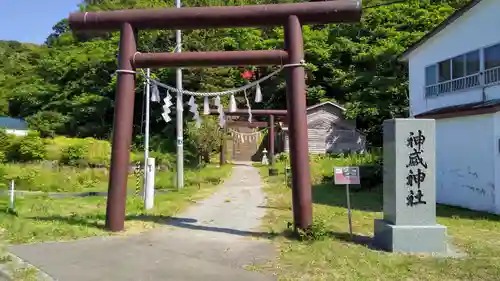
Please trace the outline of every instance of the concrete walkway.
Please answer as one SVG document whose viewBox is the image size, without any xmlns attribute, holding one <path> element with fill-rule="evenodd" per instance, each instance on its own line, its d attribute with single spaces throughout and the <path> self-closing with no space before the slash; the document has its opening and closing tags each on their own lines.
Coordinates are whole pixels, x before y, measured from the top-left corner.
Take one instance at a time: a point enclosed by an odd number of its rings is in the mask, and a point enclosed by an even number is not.
<svg viewBox="0 0 500 281">
<path fill-rule="evenodd" d="M 183 281 L 199 280 L 206 281 L 241 281 L 276 280 L 276 277 L 246 270 L 244 266 L 267 261 L 275 257 L 275 251 L 269 240 L 252 237 L 265 235 L 255 231 L 265 213 L 265 209 L 258 207 L 265 203 L 265 196 L 262 191 L 260 177 L 255 167 L 239 165 L 233 168 L 233 174 L 216 193 L 209 198 L 194 205 L 167 225 L 147 233 L 125 237 L 98 237 L 68 242 L 56 242 L 14 246 L 9 249 L 16 255 L 47 273 L 56 280 L 67 281 L 119 280 L 124 281 L 168 280 Z"/>
</svg>

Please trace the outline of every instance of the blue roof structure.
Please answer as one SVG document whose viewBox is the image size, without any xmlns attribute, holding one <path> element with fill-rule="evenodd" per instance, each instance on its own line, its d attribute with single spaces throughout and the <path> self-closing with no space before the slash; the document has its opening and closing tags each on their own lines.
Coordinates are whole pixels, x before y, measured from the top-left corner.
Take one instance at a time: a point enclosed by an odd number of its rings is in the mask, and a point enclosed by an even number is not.
<svg viewBox="0 0 500 281">
<path fill-rule="evenodd" d="M 0 128 L 8 129 L 23 130 L 28 130 L 28 126 L 27 122 L 22 119 L 17 118 L 7 117 L 3 116 L 5 117 L 0 117 Z"/>
</svg>

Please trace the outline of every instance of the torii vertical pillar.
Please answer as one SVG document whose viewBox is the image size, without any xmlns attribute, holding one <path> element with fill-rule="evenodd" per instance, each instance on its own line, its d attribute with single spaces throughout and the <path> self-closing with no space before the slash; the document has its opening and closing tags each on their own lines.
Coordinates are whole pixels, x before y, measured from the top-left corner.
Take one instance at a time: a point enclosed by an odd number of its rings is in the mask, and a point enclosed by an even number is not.
<svg viewBox="0 0 500 281">
<path fill-rule="evenodd" d="M 127 179 L 130 156 L 129 152 L 132 139 L 135 93 L 135 80 L 136 82 L 135 68 L 132 64 L 130 59 L 136 51 L 136 33 L 130 23 L 124 23 L 121 28 L 118 61 L 116 99 L 114 118 L 112 150 L 110 170 L 110 177 L 108 190 L 107 205 L 106 228 L 112 231 L 119 231 L 124 230 Z"/>
<path fill-rule="evenodd" d="M 224 127 L 222 130 L 222 134 L 220 147 L 219 164 L 221 167 L 226 164 L 227 142 L 226 144 L 227 138 L 226 140 L 227 128 L 227 117 L 224 126 Z"/>
<path fill-rule="evenodd" d="M 291 159 L 292 181 L 292 186 L 294 226 L 295 229 L 308 229 L 312 224 L 312 197 L 310 175 L 308 145 L 307 116 L 305 74 L 304 66 L 300 65 L 304 59 L 302 28 L 298 17 L 294 15 L 290 15 L 285 25 L 285 48 L 289 55 L 289 59 L 288 64 L 297 66 L 290 66 L 286 68 L 286 94 L 289 124 L 290 155 Z"/>
<path fill-rule="evenodd" d="M 270 114 L 269 117 L 268 123 L 269 135 L 268 133 L 269 140 L 268 145 L 269 143 L 269 153 L 270 167 L 268 171 L 269 175 L 270 176 L 274 176 L 278 174 L 278 170 L 274 167 L 275 161 L 275 122 L 274 115 Z"/>
</svg>

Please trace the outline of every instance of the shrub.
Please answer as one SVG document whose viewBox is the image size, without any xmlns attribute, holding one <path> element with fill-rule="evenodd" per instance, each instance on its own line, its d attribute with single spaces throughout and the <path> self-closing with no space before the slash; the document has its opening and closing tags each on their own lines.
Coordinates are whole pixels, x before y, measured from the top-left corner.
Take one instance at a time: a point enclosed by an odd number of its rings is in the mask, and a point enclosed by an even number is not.
<svg viewBox="0 0 500 281">
<path fill-rule="evenodd" d="M 155 165 L 158 166 L 163 166 L 168 169 L 173 168 L 176 162 L 176 156 L 172 154 L 161 153 L 156 151 L 151 151 L 150 153 L 150 157 L 155 158 Z"/>
<path fill-rule="evenodd" d="M 37 132 L 31 132 L 27 137 L 17 137 L 13 135 L 7 134 L 4 130 L 0 130 L 0 140 L 3 144 L 0 148 L 0 164 L 5 158 L 7 161 L 20 162 L 27 162 L 41 160 L 46 160 L 57 161 L 64 165 L 99 167 L 108 167 L 111 159 L 111 143 L 108 141 L 91 138 L 80 139 L 80 138 L 57 137 L 48 139 L 41 138 Z M 166 154 L 154 151 L 150 151 L 150 157 L 156 158 L 156 165 L 171 168 L 175 162 L 175 156 L 171 154 Z M 132 163 L 140 162 L 143 163 L 143 152 L 131 152 L 130 159 Z"/>
<path fill-rule="evenodd" d="M 64 129 L 64 127 L 68 120 L 68 118 L 62 114 L 57 112 L 47 111 L 41 111 L 27 118 L 26 120 L 29 126 L 29 128 L 40 132 L 42 137 L 53 137 L 59 132 Z"/>
<path fill-rule="evenodd" d="M 15 138 L 15 136 L 9 134 L 8 135 L 4 129 L 0 129 L 0 144 L 1 142 L 0 149 L 0 163 L 2 163 L 6 161 L 7 159 L 7 154 L 10 150 L 11 149 L 10 146 L 12 145 L 13 141 Z"/>
<path fill-rule="evenodd" d="M 87 138 L 82 141 L 86 142 L 87 152 L 86 159 L 87 157 L 87 163 L 91 166 L 109 166 L 110 161 L 111 157 L 111 144 L 107 141 L 98 140 L 91 138 Z"/>
<path fill-rule="evenodd" d="M 129 162 L 134 164 L 139 163 L 144 164 L 144 153 L 135 152 L 131 152 L 130 155 Z"/>
<path fill-rule="evenodd" d="M 91 138 L 80 139 L 76 138 L 56 137 L 48 142 L 47 148 L 48 152 L 47 160 L 56 160 L 68 165 L 88 166 L 109 166 L 111 155 L 111 144 L 107 141 L 98 140 Z"/>
<path fill-rule="evenodd" d="M 5 147 L 9 145 L 12 141 L 14 137 L 12 135 L 8 134 L 7 133 L 4 129 L 0 129 L 0 140 L 2 144 L 2 147 L 1 145 L 0 149 L 5 149 Z"/>
<path fill-rule="evenodd" d="M 360 166 L 361 182 L 361 188 L 363 189 L 367 188 L 367 189 L 379 187 L 383 184 L 383 160 L 380 156 L 373 164 Z"/>
<path fill-rule="evenodd" d="M 14 139 L 12 143 L 8 147 L 8 151 L 6 152 L 8 160 L 12 161 L 27 162 L 32 161 L 43 160 L 46 158 L 47 154 L 46 146 L 44 141 L 37 132 L 30 132 L 27 136 Z"/>
<path fill-rule="evenodd" d="M 158 167 L 162 166 L 164 168 L 169 169 L 173 168 L 176 162 L 176 156 L 173 154 L 163 153 L 155 151 L 150 151 L 149 153 L 149 157 L 151 158 L 155 158 L 155 165 Z M 140 152 L 132 152 L 130 158 L 130 162 L 136 164 L 134 163 L 139 163 L 144 166 L 144 153 Z"/>
<path fill-rule="evenodd" d="M 60 161 L 63 164 L 74 166 L 88 166 L 89 162 L 87 157 L 88 153 L 88 147 L 89 146 L 84 143 L 77 143 L 79 144 L 74 144 L 70 145 L 63 150 L 62 153 Z"/>
<path fill-rule="evenodd" d="M 275 156 L 275 160 L 279 162 L 287 162 L 291 161 L 289 159 L 289 155 L 290 154 L 282 152 L 284 153 L 281 153 Z"/>
<path fill-rule="evenodd" d="M 327 224 L 325 220 L 316 220 L 318 221 L 314 221 L 310 228 L 306 230 L 298 230 L 299 238 L 302 241 L 320 241 L 324 240 L 329 237 L 331 232 L 329 230 L 327 226 Z"/>
<path fill-rule="evenodd" d="M 194 122 L 188 122 L 186 129 L 187 138 L 186 138 L 184 143 L 186 151 L 191 151 L 192 154 L 196 155 L 195 158 L 202 160 L 206 163 L 210 163 L 211 159 L 211 153 L 218 150 L 220 146 L 223 133 L 216 119 L 212 118 L 205 118 L 203 123 L 202 123 L 201 127 L 197 128 Z"/>
</svg>

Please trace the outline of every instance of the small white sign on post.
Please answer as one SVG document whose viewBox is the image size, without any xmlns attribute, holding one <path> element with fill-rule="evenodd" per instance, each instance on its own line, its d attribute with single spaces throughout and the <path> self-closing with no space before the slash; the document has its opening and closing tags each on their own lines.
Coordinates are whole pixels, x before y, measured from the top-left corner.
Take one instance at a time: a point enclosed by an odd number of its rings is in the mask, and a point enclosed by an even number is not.
<svg viewBox="0 0 500 281">
<path fill-rule="evenodd" d="M 352 221 L 350 201 L 350 194 L 349 185 L 354 184 L 360 184 L 360 178 L 359 167 L 348 166 L 344 167 L 334 167 L 334 180 L 335 184 L 340 185 L 346 185 L 346 194 L 348 213 L 349 232 L 352 240 Z"/>
<path fill-rule="evenodd" d="M 155 178 L 155 158 L 148 158 L 147 161 L 147 170 L 144 172 L 147 173 L 144 196 L 144 209 L 147 210 L 152 209 L 154 206 L 155 186 L 154 188 Z"/>
<path fill-rule="evenodd" d="M 9 209 L 12 211 L 14 211 L 15 207 L 15 184 L 14 180 L 11 180 L 10 186 L 9 201 Z"/>
</svg>

